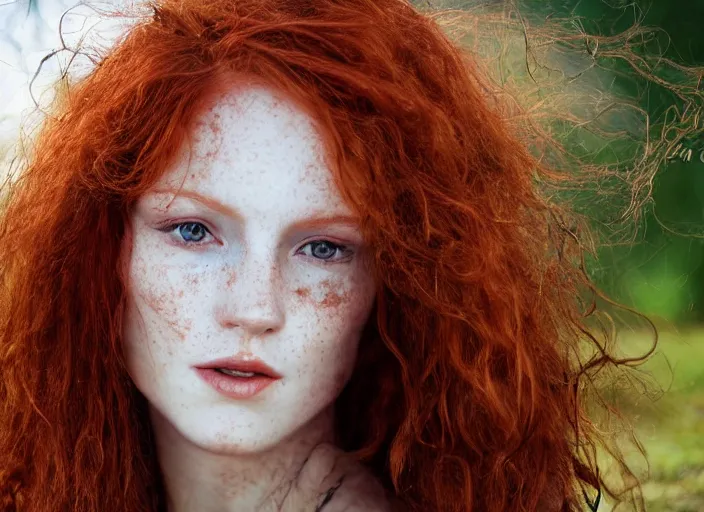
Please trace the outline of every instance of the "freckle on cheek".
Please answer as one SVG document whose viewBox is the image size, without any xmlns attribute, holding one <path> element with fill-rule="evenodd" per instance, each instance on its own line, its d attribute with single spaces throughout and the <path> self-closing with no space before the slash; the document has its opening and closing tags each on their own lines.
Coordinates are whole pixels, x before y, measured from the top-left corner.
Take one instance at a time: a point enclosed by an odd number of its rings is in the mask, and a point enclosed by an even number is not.
<svg viewBox="0 0 704 512">
<path fill-rule="evenodd" d="M 182 328 L 178 331 L 179 337 L 183 340 L 185 340 L 187 334 L 192 330 L 193 326 L 193 322 L 189 319 L 183 324 Z"/>
<path fill-rule="evenodd" d="M 177 290 L 165 288 L 162 286 L 148 285 L 139 292 L 145 305 L 153 311 L 158 317 L 158 321 L 167 325 L 170 331 L 174 333 L 180 341 L 184 341 L 188 333 L 192 328 L 192 323 L 190 320 L 185 323 L 179 317 L 179 307 L 176 299 L 183 298 L 185 294 L 183 289 Z M 166 282 L 168 273 L 165 267 L 158 265 L 148 268 L 143 264 L 139 272 L 143 275 L 148 272 L 152 272 L 158 282 L 162 283 Z"/>
<path fill-rule="evenodd" d="M 299 288 L 295 290 L 295 293 L 300 297 L 304 298 L 308 298 L 310 295 L 310 289 L 308 288 Z"/>
<path fill-rule="evenodd" d="M 327 279 L 322 282 L 322 284 L 326 291 L 324 299 L 320 303 L 320 305 L 327 308 L 334 308 L 339 306 L 350 301 L 350 296 L 349 292 L 341 293 L 341 294 L 336 292 L 334 283 L 329 282 L 331 281 Z"/>
<path fill-rule="evenodd" d="M 227 276 L 228 278 L 226 283 L 228 287 L 230 287 L 234 285 L 236 281 L 236 275 L 235 270 L 231 269 L 227 271 Z"/>
<path fill-rule="evenodd" d="M 349 301 L 349 298 L 347 294 L 338 294 L 332 291 L 328 291 L 325 296 L 323 300 L 320 304 L 325 307 L 330 308 L 334 308 L 340 306 L 341 304 Z"/>
</svg>

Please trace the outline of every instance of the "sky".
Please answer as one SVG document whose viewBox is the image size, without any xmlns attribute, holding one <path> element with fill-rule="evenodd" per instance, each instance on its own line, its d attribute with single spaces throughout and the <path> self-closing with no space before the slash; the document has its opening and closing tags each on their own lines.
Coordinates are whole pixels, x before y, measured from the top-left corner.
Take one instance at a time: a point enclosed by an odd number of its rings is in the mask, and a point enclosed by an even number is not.
<svg viewBox="0 0 704 512">
<path fill-rule="evenodd" d="M 62 32 L 66 46 L 75 47 L 83 36 L 88 44 L 107 46 L 120 34 L 120 26 L 113 20 L 106 20 L 95 13 L 134 3 L 120 0 L 81 2 L 74 0 L 37 0 L 37 11 L 28 15 L 28 0 L 0 0 L 0 143 L 12 143 L 17 137 L 20 124 L 26 127 L 27 117 L 37 110 L 30 94 L 29 84 L 36 72 L 42 59 L 51 52 L 62 47 L 59 28 L 62 15 L 68 11 L 62 24 Z M 32 87 L 32 93 L 42 106 L 52 97 L 43 93 L 59 76 L 71 56 L 70 52 L 65 51 L 44 63 Z M 76 73 L 89 69 L 91 63 L 85 58 L 74 62 Z"/>
</svg>

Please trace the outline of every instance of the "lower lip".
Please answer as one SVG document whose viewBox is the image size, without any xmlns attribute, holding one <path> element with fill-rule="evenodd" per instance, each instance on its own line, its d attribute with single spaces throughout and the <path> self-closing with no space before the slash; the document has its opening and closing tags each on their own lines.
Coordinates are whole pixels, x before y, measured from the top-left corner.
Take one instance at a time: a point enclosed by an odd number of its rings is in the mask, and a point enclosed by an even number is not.
<svg viewBox="0 0 704 512">
<path fill-rule="evenodd" d="M 252 377 L 236 377 L 224 374 L 213 369 L 205 368 L 196 368 L 197 372 L 201 378 L 221 394 L 230 398 L 237 399 L 246 399 L 256 395 L 278 379 L 271 377 L 260 375 L 256 375 Z"/>
</svg>

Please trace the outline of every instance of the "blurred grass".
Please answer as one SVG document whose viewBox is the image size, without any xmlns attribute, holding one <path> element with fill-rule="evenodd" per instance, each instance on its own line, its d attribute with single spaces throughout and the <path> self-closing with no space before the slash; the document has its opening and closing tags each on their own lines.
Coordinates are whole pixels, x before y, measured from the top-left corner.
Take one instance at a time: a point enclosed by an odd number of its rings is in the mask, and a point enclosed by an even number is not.
<svg viewBox="0 0 704 512">
<path fill-rule="evenodd" d="M 644 446 L 650 466 L 649 478 L 642 484 L 648 512 L 704 512 L 704 327 L 672 332 L 659 331 L 660 336 L 657 351 L 641 368 L 656 381 L 663 391 L 655 400 L 646 396 L 628 396 L 619 401 L 619 406 L 632 419 L 640 440 Z M 627 352 L 637 353 L 646 351 L 652 340 L 652 333 L 640 333 L 621 332 L 621 345 Z M 642 472 L 648 468 L 640 459 L 636 464 Z"/>
</svg>

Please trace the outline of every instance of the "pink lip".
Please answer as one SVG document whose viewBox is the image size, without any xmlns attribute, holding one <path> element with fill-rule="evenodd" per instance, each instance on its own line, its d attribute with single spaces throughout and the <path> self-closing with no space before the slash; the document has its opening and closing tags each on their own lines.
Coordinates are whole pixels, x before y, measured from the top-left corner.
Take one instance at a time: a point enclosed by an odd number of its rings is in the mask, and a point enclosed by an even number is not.
<svg viewBox="0 0 704 512">
<path fill-rule="evenodd" d="M 234 357 L 215 360 L 195 367 L 198 374 L 202 379 L 222 395 L 235 399 L 244 399 L 252 397 L 259 393 L 282 376 L 259 359 L 247 355 L 246 359 Z M 257 374 L 251 377 L 241 377 L 231 376 L 216 370 L 223 369 L 236 370 L 242 372 L 252 372 Z"/>
<path fill-rule="evenodd" d="M 245 359 L 234 357 L 220 359 L 196 366 L 197 368 L 206 369 L 214 369 L 218 368 L 223 369 L 236 370 L 242 372 L 252 372 L 276 379 L 281 378 L 281 375 L 266 364 L 261 359 L 250 356 Z"/>
<path fill-rule="evenodd" d="M 197 368 L 196 370 L 201 378 L 218 392 L 226 397 L 236 399 L 245 399 L 250 398 L 256 395 L 278 379 L 264 375 L 257 375 L 250 377 L 236 377 L 224 374 L 214 369 L 208 368 Z"/>
</svg>

